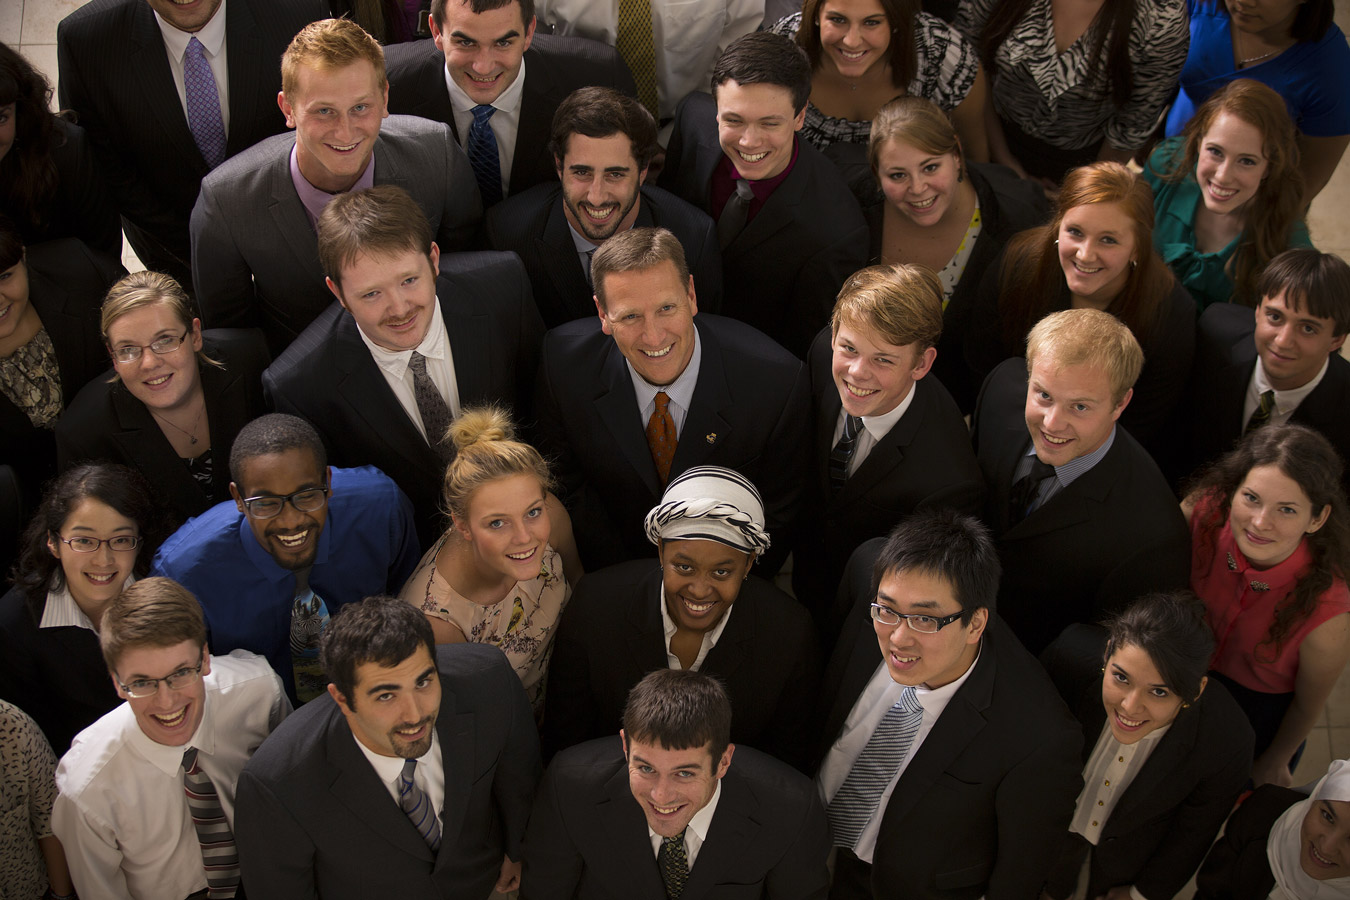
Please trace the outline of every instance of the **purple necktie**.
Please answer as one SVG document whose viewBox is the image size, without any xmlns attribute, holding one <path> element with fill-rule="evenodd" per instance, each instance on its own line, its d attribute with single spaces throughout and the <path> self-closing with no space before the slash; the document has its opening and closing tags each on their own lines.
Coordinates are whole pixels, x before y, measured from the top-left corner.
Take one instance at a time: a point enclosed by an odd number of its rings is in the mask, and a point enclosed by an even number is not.
<svg viewBox="0 0 1350 900">
<path fill-rule="evenodd" d="M 184 77 L 189 125 L 196 145 L 210 168 L 214 168 L 226 159 L 226 137 L 215 80 L 203 46 L 194 35 L 189 41 L 184 59 Z"/>
</svg>

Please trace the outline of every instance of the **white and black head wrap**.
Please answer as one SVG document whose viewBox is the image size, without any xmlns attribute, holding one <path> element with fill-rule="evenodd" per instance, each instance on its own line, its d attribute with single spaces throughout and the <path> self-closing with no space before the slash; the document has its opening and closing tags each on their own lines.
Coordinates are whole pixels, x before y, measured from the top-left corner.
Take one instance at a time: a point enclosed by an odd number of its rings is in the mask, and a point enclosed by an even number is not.
<svg viewBox="0 0 1350 900">
<path fill-rule="evenodd" d="M 645 517 L 645 531 L 650 541 L 659 546 L 660 540 L 713 540 L 757 556 L 770 546 L 770 535 L 765 531 L 763 502 L 754 484 L 734 470 L 720 467 L 704 466 L 689 469 L 670 481 L 660 503 Z"/>
</svg>

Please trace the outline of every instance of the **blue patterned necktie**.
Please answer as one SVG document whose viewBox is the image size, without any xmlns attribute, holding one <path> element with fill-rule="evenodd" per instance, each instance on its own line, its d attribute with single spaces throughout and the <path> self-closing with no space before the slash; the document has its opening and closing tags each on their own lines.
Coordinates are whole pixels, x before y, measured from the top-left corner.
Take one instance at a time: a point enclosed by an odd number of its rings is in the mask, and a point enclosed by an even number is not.
<svg viewBox="0 0 1350 900">
<path fill-rule="evenodd" d="M 917 699 L 915 687 L 906 686 L 899 699 L 885 714 L 830 803 L 827 814 L 833 836 L 834 845 L 852 849 L 876 811 L 882 795 L 907 756 L 921 725 L 924 710 Z"/>
<path fill-rule="evenodd" d="M 228 900 L 235 897 L 240 884 L 240 872 L 236 844 L 213 782 L 198 764 L 198 749 L 190 746 L 184 753 L 182 760 L 184 790 L 202 854 L 208 888 L 206 896 L 211 900 Z"/>
<path fill-rule="evenodd" d="M 415 782 L 414 775 L 417 759 L 407 759 L 404 764 L 399 780 L 400 806 L 434 854 L 438 851 L 441 843 L 441 831 L 439 819 L 426 794 Z"/>
<path fill-rule="evenodd" d="M 205 56 L 205 48 L 195 36 L 190 38 L 184 58 L 184 76 L 188 121 L 195 143 L 209 167 L 213 169 L 226 159 L 226 137 L 216 83 L 209 62 Z"/>
<path fill-rule="evenodd" d="M 470 128 L 465 150 L 479 186 L 484 210 L 503 199 L 500 162 L 496 138 L 489 121 L 497 109 L 491 105 L 483 104 L 472 108 L 473 122 Z"/>
</svg>

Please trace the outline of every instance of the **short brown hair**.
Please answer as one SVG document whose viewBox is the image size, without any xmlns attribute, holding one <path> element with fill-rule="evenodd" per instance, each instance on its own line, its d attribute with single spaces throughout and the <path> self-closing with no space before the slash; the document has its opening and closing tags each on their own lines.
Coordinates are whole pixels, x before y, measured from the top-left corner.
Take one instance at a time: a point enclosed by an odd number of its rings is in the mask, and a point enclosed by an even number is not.
<svg viewBox="0 0 1350 900">
<path fill-rule="evenodd" d="M 455 2 L 469 6 L 470 11 L 476 15 L 492 10 L 500 9 L 515 3 L 519 4 L 521 11 L 523 24 L 528 29 L 530 22 L 535 16 L 535 8 L 533 0 L 432 0 L 430 9 L 432 18 L 439 28 L 443 29 L 446 19 L 445 9 L 448 3 Z"/>
<path fill-rule="evenodd" d="M 331 280 L 340 286 L 342 269 L 352 263 L 362 253 L 379 256 L 392 255 L 411 250 L 430 257 L 433 231 L 422 209 L 403 188 L 393 185 L 380 185 L 364 190 L 338 194 L 326 206 L 316 222 L 318 255 L 322 269 Z"/>
<path fill-rule="evenodd" d="M 447 428 L 447 435 L 456 450 L 456 456 L 447 467 L 444 478 L 443 495 L 447 512 L 458 518 L 465 517 L 471 496 L 482 486 L 498 479 L 524 474 L 536 476 L 545 491 L 553 486 L 547 463 L 533 446 L 516 440 L 516 434 L 509 414 L 500 406 L 489 405 L 464 409 Z"/>
<path fill-rule="evenodd" d="M 730 744 L 731 706 L 726 690 L 717 679 L 694 670 L 660 668 L 650 673 L 630 690 L 621 720 L 627 741 L 656 744 L 667 750 L 681 750 L 709 746 L 715 763 Z"/>
<path fill-rule="evenodd" d="M 916 344 L 920 353 L 936 345 L 941 335 L 943 322 L 943 289 L 937 275 L 928 267 L 912 264 L 870 266 L 858 271 L 846 281 L 837 298 L 831 318 L 831 334 L 836 337 L 840 327 L 845 324 L 876 332 L 884 342 L 897 346 Z"/>
<path fill-rule="evenodd" d="M 603 286 L 605 277 L 612 273 L 649 270 L 665 262 L 673 263 L 682 285 L 688 285 L 690 273 L 680 240 L 669 230 L 662 228 L 636 227 L 607 239 L 592 256 L 591 271 L 595 294 L 603 309 L 606 303 Z"/>
<path fill-rule="evenodd" d="M 1292 248 L 1274 257 L 1257 279 L 1256 294 L 1258 301 L 1284 292 L 1286 304 L 1295 311 L 1303 310 L 1309 315 L 1333 320 L 1333 336 L 1340 336 L 1350 331 L 1350 266 L 1338 256 L 1311 248 Z"/>
<path fill-rule="evenodd" d="M 964 158 L 958 135 L 947 113 L 931 100 L 918 96 L 902 95 L 889 101 L 882 106 L 872 121 L 868 144 L 868 156 L 873 175 L 879 177 L 879 156 L 881 148 L 889 141 L 895 140 L 910 144 L 928 154 L 935 156 L 956 154 L 960 171 L 964 172 Z"/>
<path fill-rule="evenodd" d="M 640 170 L 647 168 L 658 145 L 657 128 L 651 113 L 638 101 L 611 88 L 591 86 L 577 89 L 566 97 L 555 112 L 552 121 L 549 149 L 558 168 L 562 168 L 572 134 L 595 138 L 605 138 L 621 133 L 630 140 L 632 154 Z"/>
<path fill-rule="evenodd" d="M 1083 365 L 1105 370 L 1112 389 L 1113 404 L 1118 406 L 1137 380 L 1145 359 L 1139 343 L 1127 326 L 1110 314 L 1096 309 L 1069 309 L 1047 315 L 1033 327 L 1027 337 L 1026 361 L 1029 374 L 1038 354 L 1051 357 L 1059 368 Z"/>
<path fill-rule="evenodd" d="M 100 643 L 106 665 L 114 674 L 119 660 L 128 649 L 139 647 L 163 648 L 189 641 L 200 646 L 205 646 L 207 634 L 201 606 L 192 593 L 174 580 L 163 577 L 151 577 L 136 581 L 110 602 L 103 615 L 100 627 Z"/>
<path fill-rule="evenodd" d="M 320 640 L 320 666 L 351 709 L 356 707 L 356 670 L 361 664 L 373 662 L 382 667 L 392 668 L 415 655 L 419 647 L 424 647 L 434 662 L 436 656 L 434 636 L 426 615 L 406 601 L 388 596 L 373 596 L 356 603 L 346 603 L 334 613 Z"/>
<path fill-rule="evenodd" d="M 377 76 L 381 92 L 388 85 L 383 51 L 378 41 L 352 20 L 329 18 L 310 23 L 298 32 L 284 52 L 281 60 L 282 90 L 289 100 L 297 87 L 299 68 L 304 67 L 325 70 L 341 68 L 363 60 L 372 64 Z"/>
</svg>

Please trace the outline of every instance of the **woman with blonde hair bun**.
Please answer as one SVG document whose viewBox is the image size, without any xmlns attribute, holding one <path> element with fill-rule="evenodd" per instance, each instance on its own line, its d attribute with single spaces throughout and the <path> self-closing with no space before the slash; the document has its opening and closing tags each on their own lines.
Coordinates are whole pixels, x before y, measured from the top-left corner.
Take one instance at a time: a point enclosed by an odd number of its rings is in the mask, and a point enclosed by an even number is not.
<svg viewBox="0 0 1350 900">
<path fill-rule="evenodd" d="M 492 405 L 465 409 L 446 431 L 457 453 L 444 474 L 443 499 L 452 525 L 426 553 L 399 595 L 428 615 L 438 643 L 475 642 L 493 644 L 502 650 L 520 677 L 537 714 L 542 707 L 545 674 L 557 621 L 582 571 L 567 513 L 550 491 L 552 480 L 546 462 L 532 446 L 518 441 L 510 417 L 502 408 Z"/>
</svg>

